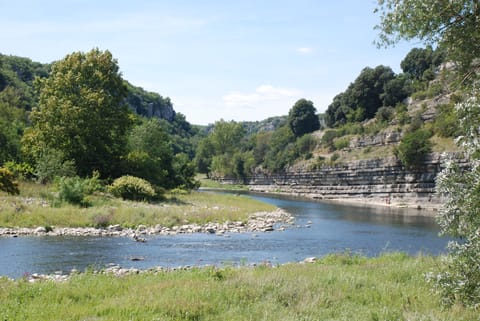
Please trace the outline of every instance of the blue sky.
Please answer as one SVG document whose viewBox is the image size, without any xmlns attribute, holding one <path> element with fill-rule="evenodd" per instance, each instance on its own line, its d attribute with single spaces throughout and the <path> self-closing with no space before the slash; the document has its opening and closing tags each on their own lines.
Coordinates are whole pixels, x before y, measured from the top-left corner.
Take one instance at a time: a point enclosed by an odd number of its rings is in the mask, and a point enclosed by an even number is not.
<svg viewBox="0 0 480 321">
<path fill-rule="evenodd" d="M 175 110 L 186 115 L 188 121 L 194 124 L 208 124 L 220 119 L 243 121 L 261 120 L 273 116 L 286 115 L 297 99 L 304 98 L 312 100 L 319 113 L 326 109 L 335 95 L 344 90 L 366 66 L 388 65 L 400 73 L 400 63 L 411 48 L 422 45 L 404 43 L 394 48 L 378 49 L 373 43 L 378 32 L 373 29 L 380 19 L 373 12 L 376 4 L 375 0 L 237 0 L 204 0 L 153 1 L 96 0 L 30 1 L 22 0 L 10 1 L 0 0 L 0 53 L 28 57 L 35 61 L 50 62 L 57 60 L 74 51 L 88 51 L 94 47 L 110 50 L 118 61 L 123 77 L 135 85 L 171 98 Z"/>
</svg>

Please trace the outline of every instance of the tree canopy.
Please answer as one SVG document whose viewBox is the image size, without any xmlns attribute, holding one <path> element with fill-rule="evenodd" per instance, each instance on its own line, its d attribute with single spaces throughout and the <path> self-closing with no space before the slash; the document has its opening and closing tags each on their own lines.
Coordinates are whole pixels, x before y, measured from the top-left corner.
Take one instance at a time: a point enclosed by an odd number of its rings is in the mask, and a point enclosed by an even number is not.
<svg viewBox="0 0 480 321">
<path fill-rule="evenodd" d="M 316 109 L 313 104 L 313 102 L 305 99 L 299 99 L 289 111 L 288 119 L 288 123 L 292 131 L 296 137 L 304 136 L 303 135 L 314 131 L 320 128 L 319 118 L 316 114 Z"/>
<path fill-rule="evenodd" d="M 363 121 L 374 117 L 378 109 L 386 104 L 394 106 L 407 97 L 409 92 L 406 79 L 397 77 L 390 67 L 380 65 L 374 68 L 368 67 L 364 68 L 354 82 L 350 84 L 346 90 L 334 97 L 333 101 L 328 107 L 326 113 L 326 121 L 328 126 L 333 127 L 349 122 Z"/>
<path fill-rule="evenodd" d="M 37 78 L 36 85 L 39 92 L 39 102 L 38 107 L 33 109 L 30 116 L 33 126 L 26 131 L 23 139 L 25 151 L 35 160 L 47 149 L 61 151 L 66 160 L 74 160 L 78 174 L 85 176 L 97 169 L 103 176 L 117 176 L 120 165 L 121 156 L 125 154 L 126 138 L 126 132 L 131 124 L 128 108 L 124 102 L 127 92 L 116 61 L 110 52 L 94 49 L 87 53 L 78 52 L 68 55 L 63 59 L 53 64 L 50 78 Z"/>
<path fill-rule="evenodd" d="M 480 3 L 476 0 L 378 0 L 378 5 L 375 11 L 380 13 L 380 22 L 376 27 L 380 32 L 377 44 L 381 46 L 388 46 L 396 44 L 402 39 L 407 40 L 419 39 L 427 44 L 433 45 L 437 44 L 446 49 L 448 59 L 457 62 L 464 71 L 470 70 L 475 59 L 480 57 Z"/>
</svg>

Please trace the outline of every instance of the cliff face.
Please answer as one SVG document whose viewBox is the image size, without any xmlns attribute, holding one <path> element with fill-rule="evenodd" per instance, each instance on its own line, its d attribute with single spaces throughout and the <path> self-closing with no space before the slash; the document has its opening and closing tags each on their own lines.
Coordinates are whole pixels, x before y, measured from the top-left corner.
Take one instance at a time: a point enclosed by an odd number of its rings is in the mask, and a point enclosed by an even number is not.
<svg viewBox="0 0 480 321">
<path fill-rule="evenodd" d="M 303 196 L 315 199 L 355 201 L 359 203 L 365 203 L 404 206 L 419 208 L 437 208 L 442 201 L 435 193 L 435 181 L 437 174 L 441 171 L 444 158 L 455 156 L 454 154 L 446 155 L 436 153 L 430 155 L 420 168 L 413 170 L 408 170 L 394 157 L 379 159 L 355 161 L 332 167 L 326 167 L 316 171 L 306 172 L 288 172 L 278 175 L 257 175 L 246 178 L 244 182 L 253 191 L 282 193 L 299 196 Z M 230 180 L 222 180 L 226 183 L 235 183 Z"/>
</svg>

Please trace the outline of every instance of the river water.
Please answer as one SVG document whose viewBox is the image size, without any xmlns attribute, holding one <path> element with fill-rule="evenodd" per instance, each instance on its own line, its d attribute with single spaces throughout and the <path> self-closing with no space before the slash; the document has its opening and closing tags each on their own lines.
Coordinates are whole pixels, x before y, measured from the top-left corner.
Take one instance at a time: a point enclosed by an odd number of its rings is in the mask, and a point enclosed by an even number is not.
<svg viewBox="0 0 480 321">
<path fill-rule="evenodd" d="M 437 255 L 444 252 L 448 239 L 438 236 L 438 227 L 432 218 L 418 215 L 416 210 L 358 207 L 334 204 L 284 197 L 251 194 L 251 197 L 273 204 L 290 212 L 295 216 L 297 226 L 286 230 L 263 233 L 230 234 L 223 236 L 207 234 L 198 234 L 167 236 L 149 236 L 146 243 L 139 243 L 123 237 L 22 237 L 15 238 L 0 237 L 0 275 L 17 278 L 27 273 L 53 273 L 59 271 L 66 273 L 75 268 L 81 271 L 89 267 L 100 268 L 112 264 L 117 264 L 123 267 L 146 268 L 158 266 L 169 267 L 189 266 L 254 264 L 268 262 L 275 264 L 301 261 L 307 257 L 320 257 L 329 253 L 343 252 L 347 251 L 368 256 L 374 256 L 386 251 L 401 251 L 411 254 L 425 253 Z M 141 258 L 141 261 L 132 261 L 132 258 Z"/>
</svg>

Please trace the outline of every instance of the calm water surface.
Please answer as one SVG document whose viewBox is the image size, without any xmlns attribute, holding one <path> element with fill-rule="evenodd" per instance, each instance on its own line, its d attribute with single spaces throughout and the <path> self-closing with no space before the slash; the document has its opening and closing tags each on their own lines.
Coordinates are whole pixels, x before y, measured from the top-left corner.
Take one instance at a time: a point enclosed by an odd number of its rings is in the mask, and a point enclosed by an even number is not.
<svg viewBox="0 0 480 321">
<path fill-rule="evenodd" d="M 437 254 L 444 252 L 448 239 L 438 237 L 438 228 L 433 219 L 417 215 L 416 210 L 404 210 L 394 209 L 357 207 L 323 203 L 299 199 L 251 194 L 251 197 L 270 203 L 287 210 L 295 216 L 298 227 L 267 233 L 230 234 L 223 236 L 200 234 L 169 236 L 149 236 L 146 243 L 136 243 L 129 238 L 115 237 L 20 237 L 16 238 L 0 237 L 0 275 L 17 278 L 26 273 L 53 273 L 57 271 L 69 272 L 73 267 L 81 271 L 90 266 L 103 267 L 109 264 L 118 264 L 124 267 L 147 268 L 156 266 L 173 267 L 189 265 L 202 265 L 247 264 L 269 262 L 274 264 L 298 261 L 314 256 L 319 257 L 329 253 L 348 251 L 369 256 L 374 256 L 386 251 L 402 251 L 412 254 L 422 253 Z M 144 261 L 131 261 L 132 257 L 142 257 Z M 311 221 L 311 227 L 305 227 Z"/>
</svg>

